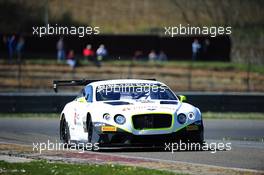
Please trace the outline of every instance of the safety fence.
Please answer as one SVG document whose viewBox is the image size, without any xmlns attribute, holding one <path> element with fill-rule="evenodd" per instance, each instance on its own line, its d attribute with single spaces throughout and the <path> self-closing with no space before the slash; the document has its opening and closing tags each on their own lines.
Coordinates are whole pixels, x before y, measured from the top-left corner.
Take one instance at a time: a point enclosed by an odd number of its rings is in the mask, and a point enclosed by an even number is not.
<svg viewBox="0 0 264 175">
<path fill-rule="evenodd" d="M 263 104 L 264 104 L 264 93 L 248 93 L 250 94 L 243 93 L 200 93 L 184 92 L 180 94 L 184 94 L 187 98 L 187 102 L 196 106 L 200 108 L 202 112 L 210 111 L 219 112 L 264 112 Z M 0 93 L 0 112 L 5 113 L 54 113 L 62 111 L 63 108 L 66 103 L 74 99 L 77 96 L 74 94 L 70 94 L 62 93 L 64 94 L 46 93 L 41 93 L 37 94 L 29 93 Z"/>
</svg>

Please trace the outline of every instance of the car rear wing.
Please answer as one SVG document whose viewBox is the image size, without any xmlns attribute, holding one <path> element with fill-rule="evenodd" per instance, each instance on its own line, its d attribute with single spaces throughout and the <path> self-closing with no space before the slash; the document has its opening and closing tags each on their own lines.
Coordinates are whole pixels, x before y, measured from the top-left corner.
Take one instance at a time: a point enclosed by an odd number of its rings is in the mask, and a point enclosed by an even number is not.
<svg viewBox="0 0 264 175">
<path fill-rule="evenodd" d="M 53 88 L 56 93 L 58 92 L 58 87 L 61 86 L 85 86 L 90 83 L 100 81 L 106 81 L 104 80 L 89 80 L 84 79 L 80 80 L 54 80 L 53 83 Z M 149 80 L 156 81 L 156 79 L 143 79 L 145 80 Z"/>
<path fill-rule="evenodd" d="M 88 80 L 85 79 L 81 80 L 54 80 L 53 83 L 53 88 L 56 93 L 58 92 L 58 87 L 61 86 L 84 86 L 90 83 L 98 81 L 103 81 L 101 80 Z"/>
</svg>

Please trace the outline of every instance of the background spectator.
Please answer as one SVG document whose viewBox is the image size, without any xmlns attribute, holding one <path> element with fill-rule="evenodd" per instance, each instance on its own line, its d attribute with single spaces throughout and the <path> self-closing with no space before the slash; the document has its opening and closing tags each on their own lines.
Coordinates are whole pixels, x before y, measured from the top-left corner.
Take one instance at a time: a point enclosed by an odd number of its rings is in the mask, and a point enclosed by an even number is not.
<svg viewBox="0 0 264 175">
<path fill-rule="evenodd" d="M 138 61 L 142 59 L 143 59 L 143 52 L 141 50 L 137 50 L 134 52 L 133 61 Z"/>
<path fill-rule="evenodd" d="M 106 55 L 107 55 L 107 51 L 104 45 L 102 43 L 97 50 L 96 53 L 97 57 L 96 62 L 98 63 L 96 63 L 99 68 L 101 66 L 101 62 Z"/>
<path fill-rule="evenodd" d="M 86 47 L 86 48 L 83 49 L 83 55 L 85 59 L 85 60 L 89 61 L 90 59 L 90 61 L 94 61 L 94 51 L 92 49 L 92 45 L 88 44 Z"/>
<path fill-rule="evenodd" d="M 192 44 L 192 59 L 193 61 L 197 60 L 199 55 L 199 51 L 201 47 L 201 45 L 199 43 L 198 39 L 194 39 L 194 42 Z"/>
<path fill-rule="evenodd" d="M 167 55 L 164 53 L 165 52 L 161 50 L 159 54 L 158 59 L 160 61 L 167 61 Z"/>
<path fill-rule="evenodd" d="M 22 52 L 24 48 L 25 41 L 23 37 L 21 36 L 20 36 L 16 46 L 17 59 L 20 63 L 22 56 Z"/>
<path fill-rule="evenodd" d="M 15 35 L 13 35 L 7 38 L 7 44 L 9 57 L 9 61 L 12 62 L 15 48 Z"/>
<path fill-rule="evenodd" d="M 209 60 L 209 53 L 210 41 L 211 40 L 207 39 L 203 42 L 203 49 L 202 47 L 203 53 L 203 60 Z"/>
<path fill-rule="evenodd" d="M 64 41 L 62 37 L 58 40 L 57 45 L 57 61 L 60 62 L 64 60 L 65 58 L 64 43 Z"/>
<path fill-rule="evenodd" d="M 151 61 L 156 61 L 157 59 L 157 55 L 154 50 L 151 50 L 148 56 L 150 62 Z"/>
<path fill-rule="evenodd" d="M 77 61 L 75 57 L 74 50 L 70 50 L 67 56 L 67 63 L 73 70 L 77 65 Z"/>
</svg>

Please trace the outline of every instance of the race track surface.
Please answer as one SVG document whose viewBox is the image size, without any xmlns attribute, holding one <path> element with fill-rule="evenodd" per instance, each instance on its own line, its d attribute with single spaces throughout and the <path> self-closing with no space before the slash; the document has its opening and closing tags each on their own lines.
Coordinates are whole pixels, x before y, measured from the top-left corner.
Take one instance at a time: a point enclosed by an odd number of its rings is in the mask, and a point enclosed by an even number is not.
<svg viewBox="0 0 264 175">
<path fill-rule="evenodd" d="M 126 150 L 107 150 L 104 154 L 111 154 L 124 155 L 134 157 L 142 157 L 146 158 L 170 161 L 180 161 L 193 163 L 204 164 L 228 167 L 241 168 L 259 170 L 264 170 L 264 140 L 263 142 L 264 134 L 264 121 L 260 120 L 204 120 L 205 130 L 205 138 L 208 143 L 217 142 L 231 142 L 232 149 L 229 151 L 218 151 L 215 153 L 211 153 L 211 151 L 189 151 L 167 152 L 155 150 L 138 149 Z M 55 142 L 59 142 L 59 124 L 58 119 L 16 118 L 0 118 L 0 142 L 18 143 L 31 145 L 38 142 L 43 142 L 47 143 L 48 140 Z"/>
</svg>

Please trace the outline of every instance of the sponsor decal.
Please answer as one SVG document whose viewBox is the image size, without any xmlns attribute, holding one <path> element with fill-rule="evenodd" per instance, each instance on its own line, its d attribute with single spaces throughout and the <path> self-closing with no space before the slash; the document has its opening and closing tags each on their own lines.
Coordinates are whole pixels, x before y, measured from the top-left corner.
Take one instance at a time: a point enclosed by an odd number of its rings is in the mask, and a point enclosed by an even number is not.
<svg viewBox="0 0 264 175">
<path fill-rule="evenodd" d="M 102 126 L 101 129 L 101 131 L 106 132 L 116 132 L 117 131 L 117 127 L 111 126 Z"/>
</svg>

